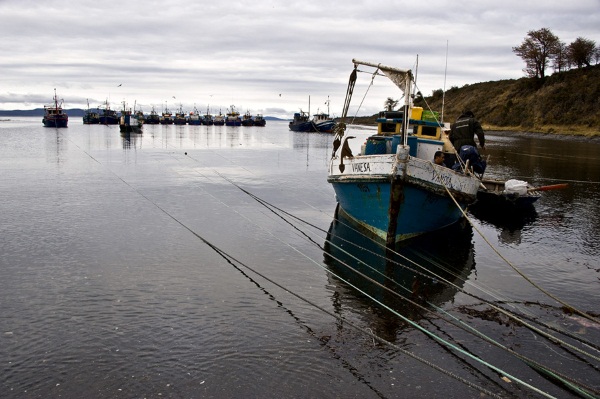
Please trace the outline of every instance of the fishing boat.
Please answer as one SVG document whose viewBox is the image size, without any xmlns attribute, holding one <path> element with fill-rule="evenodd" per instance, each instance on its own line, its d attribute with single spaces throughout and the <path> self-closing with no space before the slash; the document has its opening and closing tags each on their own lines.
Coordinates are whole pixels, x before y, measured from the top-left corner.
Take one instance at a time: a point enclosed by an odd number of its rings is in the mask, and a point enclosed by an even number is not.
<svg viewBox="0 0 600 399">
<path fill-rule="evenodd" d="M 131 108 L 127 109 L 124 101 L 123 104 L 123 110 L 121 111 L 121 115 L 119 119 L 119 128 L 121 132 L 126 133 L 142 133 L 142 121 L 135 117 L 132 113 Z"/>
<path fill-rule="evenodd" d="M 160 117 L 160 124 L 167 125 L 173 124 L 174 121 L 172 113 L 171 113 L 166 105 L 165 104 L 165 108 Z"/>
<path fill-rule="evenodd" d="M 117 113 L 117 111 L 111 109 L 108 100 L 106 100 L 104 104 L 104 109 L 102 109 L 102 113 L 100 115 L 99 120 L 100 124 L 109 125 L 114 125 L 119 124 L 119 117 Z"/>
<path fill-rule="evenodd" d="M 312 132 L 316 131 L 315 125 L 310 119 L 309 114 L 301 110 L 297 113 L 294 113 L 293 120 L 289 122 L 289 129 L 293 131 L 300 132 Z"/>
<path fill-rule="evenodd" d="M 63 102 L 62 98 L 59 103 L 55 88 L 54 103 L 51 105 L 44 106 L 44 116 L 42 122 L 45 127 L 54 127 L 59 128 L 68 127 L 68 115 L 64 111 L 62 107 Z"/>
<path fill-rule="evenodd" d="M 333 132 L 335 125 L 335 121 L 326 113 L 317 113 L 313 115 L 312 122 L 316 131 L 320 132 L 329 133 Z"/>
<path fill-rule="evenodd" d="M 254 125 L 254 121 L 252 116 L 250 112 L 248 111 L 243 115 L 242 120 L 242 122 L 241 122 L 243 126 L 252 126 Z"/>
<path fill-rule="evenodd" d="M 196 107 L 194 107 L 194 110 L 190 112 L 188 118 L 187 118 L 189 126 L 190 125 L 201 125 L 202 123 L 202 119 Z"/>
<path fill-rule="evenodd" d="M 159 124 L 160 122 L 160 117 L 153 107 L 150 113 L 145 117 L 144 122 L 146 124 Z"/>
<path fill-rule="evenodd" d="M 338 203 L 338 211 L 348 216 L 366 235 L 383 240 L 388 246 L 411 237 L 441 229 L 458 221 L 468 205 L 476 201 L 480 180 L 467 164 L 457 171 L 442 165 L 433 164 L 434 152 L 443 150 L 442 121 L 434 122 L 421 120 L 423 108 L 413 107 L 412 100 L 414 80 L 412 71 L 353 59 L 354 69 L 351 74 L 341 121 L 336 127 L 327 181 L 332 184 Z M 345 123 L 359 66 L 374 68 L 373 78 L 382 73 L 400 89 L 405 100 L 401 117 L 389 121 L 385 118 L 378 119 L 378 133 L 368 138 L 358 154 L 353 154 L 348 140 L 355 138 L 345 134 Z"/>
<path fill-rule="evenodd" d="M 242 124 L 242 120 L 239 113 L 232 104 L 229 109 L 229 113 L 228 111 L 225 118 L 225 125 L 228 126 L 241 126 Z"/>
<path fill-rule="evenodd" d="M 213 120 L 213 124 L 216 126 L 221 126 L 225 125 L 225 118 L 222 114 L 220 110 L 219 113 L 219 114 L 214 116 Z"/>
<path fill-rule="evenodd" d="M 203 115 L 201 119 L 202 126 L 203 125 L 213 125 L 213 117 L 210 113 L 209 106 L 207 106 L 206 114 Z"/>
<path fill-rule="evenodd" d="M 89 100 L 87 103 L 87 108 L 84 114 L 83 119 L 83 124 L 99 124 L 100 122 L 99 113 L 95 110 L 91 110 L 89 106 Z"/>
<path fill-rule="evenodd" d="M 134 117 L 143 124 L 145 123 L 145 121 L 146 117 L 141 109 L 139 110 L 134 112 Z"/>
<path fill-rule="evenodd" d="M 256 114 L 258 115 L 254 116 L 254 126 L 262 126 L 260 127 L 266 126 L 266 120 L 263 116 L 262 114 Z"/>
<path fill-rule="evenodd" d="M 179 109 L 175 114 L 175 115 L 173 119 L 173 124 L 178 125 L 183 125 L 187 124 L 187 120 L 184 112 L 183 111 L 181 103 Z"/>
<path fill-rule="evenodd" d="M 82 119 L 83 119 L 83 124 L 99 124 L 100 122 L 100 114 L 97 112 L 87 109 L 89 110 L 86 110 Z"/>
<path fill-rule="evenodd" d="M 321 132 L 328 133 L 332 133 L 334 128 L 336 124 L 334 119 L 330 117 L 329 110 L 329 106 L 330 102 L 329 97 L 325 103 L 327 106 L 327 113 L 317 111 L 317 113 L 313 115 L 312 121 L 317 132 Z"/>
</svg>

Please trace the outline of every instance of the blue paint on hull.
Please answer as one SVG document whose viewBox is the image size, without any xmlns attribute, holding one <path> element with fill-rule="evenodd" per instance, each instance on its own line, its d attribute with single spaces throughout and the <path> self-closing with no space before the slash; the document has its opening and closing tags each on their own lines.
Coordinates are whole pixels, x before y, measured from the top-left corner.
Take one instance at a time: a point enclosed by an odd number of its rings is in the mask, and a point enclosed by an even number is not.
<svg viewBox="0 0 600 399">
<path fill-rule="evenodd" d="M 316 129 L 320 132 L 326 132 L 328 133 L 332 132 L 334 128 L 336 123 L 333 121 L 329 121 L 327 122 L 317 123 L 316 125 Z"/>
<path fill-rule="evenodd" d="M 399 205 L 396 234 L 396 241 L 443 228 L 452 224 L 459 220 L 463 214 L 449 197 L 435 194 L 421 187 L 405 184 L 403 191 L 404 198 Z M 390 182 L 383 179 L 377 182 L 332 182 L 341 209 L 358 223 L 385 240 L 389 224 Z"/>
</svg>

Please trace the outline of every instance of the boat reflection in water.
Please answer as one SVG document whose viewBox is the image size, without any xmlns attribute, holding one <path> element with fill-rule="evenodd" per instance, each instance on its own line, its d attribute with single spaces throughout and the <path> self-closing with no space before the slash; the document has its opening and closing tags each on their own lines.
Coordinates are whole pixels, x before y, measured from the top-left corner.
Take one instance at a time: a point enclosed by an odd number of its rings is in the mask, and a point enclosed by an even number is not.
<svg viewBox="0 0 600 399">
<path fill-rule="evenodd" d="M 128 149 L 141 147 L 142 134 L 138 132 L 121 132 L 120 134 L 121 136 L 123 149 Z"/>
<path fill-rule="evenodd" d="M 398 331 L 409 325 L 385 307 L 388 307 L 412 320 L 418 320 L 429 315 L 426 310 L 452 301 L 474 268 L 473 233 L 470 224 L 460 222 L 438 231 L 398 243 L 393 251 L 386 250 L 385 246 L 362 235 L 340 211 L 331 224 L 324 247 L 324 261 L 331 273 L 328 273 L 330 286 L 335 292 L 333 296 L 337 313 L 341 316 L 346 311 L 358 314 L 373 330 L 375 334 L 391 342 L 395 342 Z"/>
<path fill-rule="evenodd" d="M 507 244 L 519 244 L 521 241 L 521 234 L 523 229 L 527 226 L 534 223 L 538 218 L 537 212 L 533 204 L 529 204 L 518 208 L 514 207 L 509 209 L 496 207 L 491 207 L 481 203 L 477 202 L 469 206 L 469 213 L 484 223 L 488 223 L 496 227 L 499 233 L 498 237 L 501 242 Z"/>
</svg>

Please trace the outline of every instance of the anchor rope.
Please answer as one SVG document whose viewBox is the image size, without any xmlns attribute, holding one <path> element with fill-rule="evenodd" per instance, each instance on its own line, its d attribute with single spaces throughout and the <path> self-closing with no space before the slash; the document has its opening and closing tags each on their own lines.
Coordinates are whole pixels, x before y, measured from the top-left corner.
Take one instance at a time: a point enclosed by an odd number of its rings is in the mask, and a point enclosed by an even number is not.
<svg viewBox="0 0 600 399">
<path fill-rule="evenodd" d="M 600 390 L 587 386 L 571 377 L 545 366 L 538 362 L 514 351 L 501 344 L 437 306 L 428 302 L 428 304 L 461 324 L 460 326 L 449 320 L 445 321 L 459 328 L 478 336 L 486 341 L 491 343 L 497 347 L 506 351 L 533 367 L 558 380 L 587 397 L 591 397 L 587 391 L 600 394 Z M 400 296 L 399 294 L 368 276 L 356 270 L 333 255 L 328 255 L 341 264 L 355 273 L 393 294 L 400 297 L 415 306 L 427 312 L 433 312 L 408 298 Z M 278 214 L 271 208 L 274 208 L 307 224 L 319 230 L 323 230 L 288 213 L 256 196 L 238 185 L 225 176 L 222 177 L 264 206 L 272 212 Z M 326 272 L 333 275 L 350 286 L 367 296 L 397 316 L 404 320 L 403 316 L 363 291 L 356 287 L 345 279 L 330 271 L 325 269 Z M 349 253 L 342 248 L 336 245 L 328 239 L 325 240 L 330 244 L 335 246 L 339 250 L 345 253 L 377 273 L 383 275 L 358 258 Z M 321 249 L 326 250 L 318 244 L 311 238 L 280 215 L 277 215 L 304 235 Z M 407 291 L 409 290 L 400 284 L 392 280 L 397 286 Z M 543 331 L 537 330 L 540 334 L 545 335 Z M 352 244 L 351 242 L 339 236 L 343 240 Z M 528 324 L 516 319 L 522 324 L 526 325 Z M 556 341 L 555 337 L 549 336 L 554 341 Z M 507 313 L 508 316 L 516 317 L 515 316 Z M 579 348 L 571 347 L 575 350 L 579 350 Z M 401 266 L 401 263 L 393 262 Z M 600 361 L 600 358 L 592 357 Z M 443 340 L 444 346 L 447 342 Z M 565 343 L 566 347 L 571 345 Z M 504 310 L 499 307 L 498 310 Z M 312 262 L 316 263 L 312 258 Z"/>
<path fill-rule="evenodd" d="M 432 276 L 467 295 L 486 303 L 497 311 L 502 313 L 521 324 L 541 334 L 554 342 L 570 348 L 587 356 L 600 361 L 600 358 L 589 353 L 585 352 L 578 348 L 528 324 L 518 317 L 528 317 L 524 315 L 517 316 L 507 310 L 496 305 L 474 294 L 467 292 L 461 287 L 428 269 L 416 262 L 395 251 L 391 252 L 417 267 L 425 271 L 425 273 L 415 269 L 411 269 L 400 263 L 393 261 L 392 262 L 401 267 L 409 270 L 422 276 L 428 277 Z M 240 187 L 235 183 L 223 176 L 224 178 L 244 192 L 265 206 L 274 208 L 283 213 L 326 234 L 326 231 L 289 213 L 284 210 L 266 202 L 248 191 Z M 572 334 L 567 331 L 559 330 L 539 321 L 536 321 L 545 327 L 568 336 L 595 349 L 600 349 L 600 346 Z M 472 284 L 466 280 L 462 282 L 472 285 L 476 288 L 499 300 L 501 299 L 482 287 Z M 359 248 L 381 258 L 386 258 L 379 254 L 362 247 Z M 336 218 L 336 223 L 341 223 L 357 232 L 361 234 L 359 231 L 341 221 Z M 397 283 L 378 271 L 370 268 L 375 272 L 387 279 Z M 360 247 L 350 241 L 340 237 L 339 238 L 348 243 Z M 371 240 L 378 245 L 385 247 L 376 241 Z M 445 271 L 452 273 L 450 270 Z M 316 245 L 320 245 L 315 242 Z"/>
<path fill-rule="evenodd" d="M 153 204 L 159 209 L 164 212 L 174 220 L 179 223 L 184 227 L 189 230 L 190 230 L 190 232 L 197 236 L 204 241 L 206 241 L 205 240 L 179 221 L 159 206 L 157 204 Z M 125 181 L 119 177 L 124 183 L 130 186 L 133 190 L 137 191 L 136 189 L 132 187 Z M 137 192 L 145 198 L 152 203 L 154 203 L 152 201 L 141 193 Z M 208 246 L 210 243 L 206 242 Z M 267 277 L 263 276 L 261 277 L 265 278 Z M 93 157 L 91 158 L 95 160 Z M 97 159 L 96 162 L 98 162 Z M 469 355 L 471 354 L 466 354 Z"/>
<path fill-rule="evenodd" d="M 517 273 L 533 286 L 546 295 L 565 306 L 568 309 L 593 322 L 600 324 L 600 319 L 597 318 L 573 306 L 549 292 L 536 283 L 504 256 L 500 253 L 484 234 L 475 226 L 464 210 L 458 203 L 445 183 L 442 183 L 447 193 L 469 223 L 496 254 Z M 439 176 L 439 172 L 434 168 L 435 173 Z"/>
<path fill-rule="evenodd" d="M 434 304 L 427 302 L 430 306 L 454 320 L 461 325 L 458 325 L 451 320 L 443 319 L 448 323 L 469 333 L 476 335 L 499 348 L 504 350 L 523 361 L 530 366 L 537 369 L 567 385 L 587 397 L 591 397 L 587 391 L 600 395 L 600 390 L 587 386 L 574 378 L 552 369 L 505 346 L 477 330 L 460 319 Z M 332 258 L 345 267 L 358 275 L 392 294 L 429 313 L 432 313 L 432 311 L 406 297 L 402 296 L 397 292 L 355 269 L 332 254 L 327 254 Z M 334 246 L 338 249 L 369 268 L 378 274 L 392 281 L 400 288 L 406 291 L 410 292 L 407 288 L 391 279 L 337 245 L 327 238 L 326 242 Z M 225 177 L 229 181 L 241 190 L 275 213 L 271 207 L 275 208 L 285 213 L 285 211 L 281 210 L 235 184 Z M 320 248 L 325 251 L 325 249 L 318 244 L 304 233 L 302 233 Z M 332 274 L 354 288 L 354 286 L 335 274 Z M 337 237 L 350 244 L 356 245 L 340 236 Z M 375 255 L 383 256 L 361 247 L 361 249 L 368 251 Z M 548 335 L 540 331 L 530 326 L 542 335 Z M 528 325 L 521 321 L 517 317 L 517 321 L 524 325 Z M 391 261 L 397 265 L 405 266 L 397 262 Z M 507 312 L 504 312 L 510 317 L 516 318 Z M 555 338 L 550 335 L 550 339 L 556 342 Z M 384 307 L 378 300 L 371 298 Z M 503 311 L 503 309 L 495 307 L 498 311 Z M 278 215 L 283 220 L 289 223 L 286 219 Z M 600 361 L 600 358 L 592 356 L 595 359 Z M 579 350 L 578 348 L 572 346 L 572 349 Z M 397 315 L 396 311 L 390 310 L 395 314 Z M 335 221 L 339 223 L 344 223 L 337 220 Z M 298 227 L 292 226 L 300 231 Z M 320 230 L 317 226 L 312 226 Z M 570 345 L 565 343 L 566 347 Z M 364 293 L 360 289 L 359 292 Z"/>
</svg>

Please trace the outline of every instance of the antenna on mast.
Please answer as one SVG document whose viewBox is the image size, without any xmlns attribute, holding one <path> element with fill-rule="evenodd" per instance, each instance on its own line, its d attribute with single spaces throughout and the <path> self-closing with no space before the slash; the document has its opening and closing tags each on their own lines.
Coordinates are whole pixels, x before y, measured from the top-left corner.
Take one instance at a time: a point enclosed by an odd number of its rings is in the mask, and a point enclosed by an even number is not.
<svg viewBox="0 0 600 399">
<path fill-rule="evenodd" d="M 445 96 L 446 78 L 447 74 L 447 70 L 448 52 L 448 39 L 447 42 L 446 55 L 445 66 L 444 79 L 443 94 L 442 101 L 441 118 L 442 123 L 444 120 L 444 114 Z"/>
<path fill-rule="evenodd" d="M 418 59 L 419 57 L 417 53 L 417 55 L 415 69 L 414 80 L 413 95 L 413 97 L 416 92 L 417 85 L 418 67 Z"/>
</svg>

